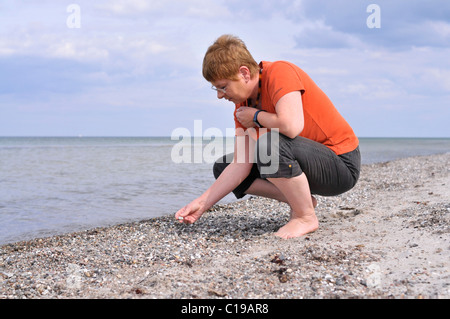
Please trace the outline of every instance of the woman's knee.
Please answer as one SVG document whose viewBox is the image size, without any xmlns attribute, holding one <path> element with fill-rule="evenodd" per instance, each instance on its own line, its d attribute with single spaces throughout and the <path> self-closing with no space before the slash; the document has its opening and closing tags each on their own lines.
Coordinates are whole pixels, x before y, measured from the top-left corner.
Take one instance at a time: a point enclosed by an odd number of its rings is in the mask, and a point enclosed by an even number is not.
<svg viewBox="0 0 450 319">
<path fill-rule="evenodd" d="M 214 163 L 213 168 L 213 173 L 215 178 L 217 179 L 225 169 L 231 162 L 233 160 L 234 154 L 232 153 L 230 154 L 224 155 L 224 156 L 220 158 Z"/>
<path fill-rule="evenodd" d="M 288 178 L 300 175 L 302 171 L 291 150 L 290 139 L 282 134 L 269 132 L 259 138 L 256 147 L 256 161 L 261 174 L 265 178 L 276 178 L 283 177 Z"/>
</svg>

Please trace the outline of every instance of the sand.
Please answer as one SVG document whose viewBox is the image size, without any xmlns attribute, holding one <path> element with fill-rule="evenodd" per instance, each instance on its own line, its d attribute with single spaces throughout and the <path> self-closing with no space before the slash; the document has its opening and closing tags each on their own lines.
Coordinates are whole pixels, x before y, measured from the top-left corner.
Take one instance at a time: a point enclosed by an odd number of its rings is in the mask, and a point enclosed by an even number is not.
<svg viewBox="0 0 450 319">
<path fill-rule="evenodd" d="M 319 204 L 316 210 L 320 223 L 319 230 L 300 238 L 284 240 L 272 235 L 276 230 L 287 222 L 289 210 L 286 204 L 263 198 L 253 197 L 227 205 L 216 205 L 193 225 L 180 224 L 170 215 L 143 221 L 9 244 L 0 247 L 0 299 L 62 299 L 103 298 L 210 299 L 285 299 L 358 298 L 365 299 L 384 298 L 433 299 L 450 297 L 450 154 L 401 159 L 390 162 L 363 166 L 359 182 L 353 190 L 336 197 L 317 197 Z"/>
</svg>

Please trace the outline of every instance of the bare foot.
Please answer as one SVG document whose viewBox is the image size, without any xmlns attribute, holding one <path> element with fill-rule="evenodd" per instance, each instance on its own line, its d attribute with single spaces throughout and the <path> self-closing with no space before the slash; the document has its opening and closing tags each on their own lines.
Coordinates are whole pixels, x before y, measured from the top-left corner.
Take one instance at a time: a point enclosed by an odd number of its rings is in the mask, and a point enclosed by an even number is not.
<svg viewBox="0 0 450 319">
<path fill-rule="evenodd" d="M 279 229 L 275 234 L 277 236 L 285 239 L 299 237 L 317 230 L 319 226 L 318 220 L 315 214 L 314 208 L 317 204 L 317 200 L 311 195 L 307 178 L 305 174 L 303 174 L 290 178 L 269 178 L 268 181 L 274 184 L 284 196 L 292 210 L 291 217 L 288 223 Z"/>
<path fill-rule="evenodd" d="M 317 199 L 313 196 L 311 196 L 312 203 L 314 208 L 316 208 L 318 204 L 318 203 Z M 293 212 L 291 209 L 290 214 L 290 219 L 294 218 L 293 217 Z"/>
<path fill-rule="evenodd" d="M 317 230 L 319 226 L 318 219 L 314 213 L 311 215 L 299 217 L 292 217 L 288 223 L 284 226 L 279 229 L 275 234 L 275 235 L 284 239 L 294 238 L 296 237 L 300 237 Z"/>
<path fill-rule="evenodd" d="M 291 209 L 290 216 L 290 221 L 284 226 L 279 229 L 275 234 L 275 235 L 284 239 L 287 239 L 296 237 L 300 237 L 309 233 L 313 232 L 318 229 L 319 224 L 315 213 L 308 217 L 300 218 L 294 216 L 294 213 Z M 311 195 L 312 202 L 314 209 L 318 203 L 315 197 Z"/>
</svg>

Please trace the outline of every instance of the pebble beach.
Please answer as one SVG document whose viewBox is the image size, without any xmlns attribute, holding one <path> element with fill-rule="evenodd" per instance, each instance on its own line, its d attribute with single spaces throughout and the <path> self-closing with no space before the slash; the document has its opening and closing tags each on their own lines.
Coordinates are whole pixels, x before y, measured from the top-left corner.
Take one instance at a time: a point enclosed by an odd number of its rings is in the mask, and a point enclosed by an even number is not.
<svg viewBox="0 0 450 319">
<path fill-rule="evenodd" d="M 317 197 L 318 203 L 316 211 L 320 223 L 318 231 L 299 238 L 284 240 L 272 235 L 288 221 L 289 209 L 286 204 L 264 198 L 250 197 L 230 204 L 213 206 L 196 224 L 188 225 L 177 222 L 172 214 L 147 220 L 20 242 L 0 246 L 0 299 L 270 299 L 441 299 L 450 297 L 450 154 L 413 157 L 382 163 L 363 165 L 359 182 L 353 190 L 336 197 Z"/>
</svg>

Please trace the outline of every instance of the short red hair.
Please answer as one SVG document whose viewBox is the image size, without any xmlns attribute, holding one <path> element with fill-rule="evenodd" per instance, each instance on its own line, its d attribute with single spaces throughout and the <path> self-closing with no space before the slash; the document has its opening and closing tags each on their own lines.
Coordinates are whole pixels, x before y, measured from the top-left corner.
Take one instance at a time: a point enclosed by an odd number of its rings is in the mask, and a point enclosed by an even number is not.
<svg viewBox="0 0 450 319">
<path fill-rule="evenodd" d="M 208 48 L 203 61 L 203 77 L 209 82 L 226 79 L 231 80 L 236 80 L 241 66 L 245 66 L 249 68 L 252 77 L 259 73 L 259 66 L 248 50 L 244 42 L 238 37 L 230 35 L 222 35 Z"/>
</svg>

